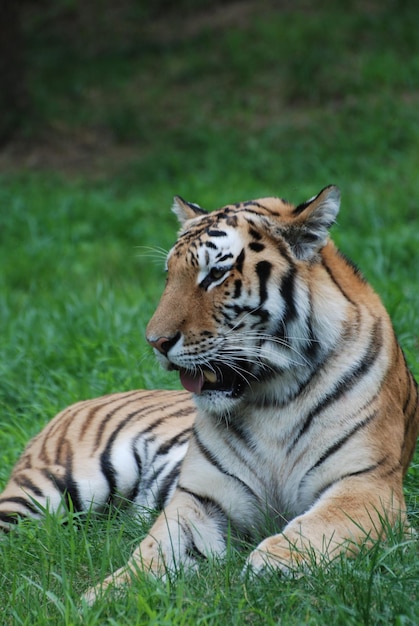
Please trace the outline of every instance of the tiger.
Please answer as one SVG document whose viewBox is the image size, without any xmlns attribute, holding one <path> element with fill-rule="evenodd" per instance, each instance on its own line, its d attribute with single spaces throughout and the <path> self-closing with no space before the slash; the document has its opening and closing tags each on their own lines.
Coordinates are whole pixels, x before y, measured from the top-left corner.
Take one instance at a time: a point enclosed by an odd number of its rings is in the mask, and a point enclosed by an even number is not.
<svg viewBox="0 0 419 626">
<path fill-rule="evenodd" d="M 128 585 L 140 570 L 161 577 L 180 568 L 193 569 L 204 559 L 224 556 L 231 533 L 253 543 L 244 570 L 258 576 L 271 571 L 287 574 L 312 563 L 326 563 L 341 555 L 353 555 L 360 546 L 384 537 L 389 525 L 408 525 L 402 481 L 414 454 L 419 427 L 418 389 L 381 300 L 357 268 L 334 244 L 329 234 L 340 208 L 340 190 L 331 184 L 310 199 L 297 205 L 274 196 L 231 204 L 210 212 L 176 195 L 173 208 L 180 224 L 179 235 L 166 260 L 167 280 L 161 299 L 146 329 L 146 338 L 163 368 L 177 372 L 184 392 L 131 392 L 75 405 L 62 413 L 30 445 L 12 475 L 11 488 L 0 498 L 0 508 L 9 523 L 16 512 L 33 514 L 26 502 L 47 496 L 50 508 L 66 493 L 82 508 L 93 503 L 99 507 L 120 493 L 139 506 L 153 504 L 163 508 L 126 564 L 84 594 L 89 604 L 108 589 Z M 150 482 L 141 478 L 150 471 L 147 462 L 156 463 Z M 150 485 L 156 496 L 146 495 Z M 38 461 L 40 486 L 36 483 Z"/>
</svg>

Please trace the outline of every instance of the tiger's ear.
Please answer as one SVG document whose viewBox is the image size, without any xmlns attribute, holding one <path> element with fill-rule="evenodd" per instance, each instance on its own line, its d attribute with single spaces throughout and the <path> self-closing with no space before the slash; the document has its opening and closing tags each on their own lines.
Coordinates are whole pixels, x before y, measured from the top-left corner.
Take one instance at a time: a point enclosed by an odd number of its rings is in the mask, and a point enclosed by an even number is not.
<svg viewBox="0 0 419 626">
<path fill-rule="evenodd" d="M 175 196 L 173 202 L 172 210 L 177 217 L 182 227 L 187 221 L 203 215 L 208 213 L 199 206 L 199 205 L 192 203 L 186 201 L 179 196 Z"/>
<path fill-rule="evenodd" d="M 340 192 L 337 186 L 331 185 L 322 189 L 318 195 L 299 205 L 293 210 L 292 215 L 293 220 L 285 230 L 284 235 L 291 247 L 296 257 L 302 260 L 308 260 L 313 257 L 327 242 L 329 229 L 334 223 L 340 207 Z"/>
</svg>

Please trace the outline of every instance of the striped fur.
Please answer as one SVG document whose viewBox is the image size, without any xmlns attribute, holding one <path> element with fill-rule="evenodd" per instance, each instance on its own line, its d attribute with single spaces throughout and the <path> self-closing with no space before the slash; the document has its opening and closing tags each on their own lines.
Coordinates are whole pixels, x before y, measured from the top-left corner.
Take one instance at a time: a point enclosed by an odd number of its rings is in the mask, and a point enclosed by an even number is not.
<svg viewBox="0 0 419 626">
<path fill-rule="evenodd" d="M 339 252 L 328 235 L 339 209 L 339 190 L 332 185 L 298 207 L 275 197 L 229 205 L 210 214 L 176 197 L 174 209 L 182 225 L 179 236 L 167 259 L 168 280 L 160 302 L 147 328 L 147 338 L 162 366 L 178 372 L 183 386 L 193 394 L 196 416 L 185 392 L 133 392 L 139 416 L 131 425 L 130 393 L 77 405 L 60 414 L 42 434 L 31 444 L 14 472 L 8 498 L 10 503 L 22 475 L 27 481 L 24 487 L 39 500 L 29 484 L 35 474 L 24 466 L 34 446 L 34 458 L 41 458 L 49 437 L 48 467 L 57 455 L 65 481 L 45 480 L 45 461 L 39 484 L 50 484 L 51 495 L 67 491 L 82 509 L 92 500 L 99 507 L 119 492 L 141 504 L 150 502 L 142 477 L 146 464 L 150 432 L 157 450 L 170 448 L 167 473 L 171 479 L 158 488 L 152 503 L 165 508 L 126 565 L 85 596 L 91 602 L 108 584 L 123 585 L 140 568 L 159 574 L 178 565 L 194 566 L 198 557 L 224 553 L 228 526 L 249 538 L 261 535 L 268 524 L 277 526 L 279 532 L 264 539 L 248 557 L 248 566 L 257 573 L 271 566 L 286 571 L 307 558 L 327 559 L 383 534 L 384 524 L 406 519 L 402 480 L 414 453 L 419 424 L 418 391 L 382 303 L 354 265 Z M 91 465 L 93 480 L 85 487 L 75 468 Z M 119 449 L 119 436 L 127 428 L 128 447 Z M 143 455 L 132 454 L 132 441 L 138 441 Z M 176 474 L 189 437 L 186 455 Z"/>
<path fill-rule="evenodd" d="M 225 552 L 227 526 L 248 537 L 261 536 L 268 521 L 277 525 L 279 533 L 265 538 L 248 557 L 248 568 L 257 573 L 271 566 L 285 572 L 307 558 L 329 559 L 342 552 L 353 552 L 356 544 L 382 536 L 385 521 L 391 524 L 406 516 L 402 480 L 414 452 L 419 423 L 417 385 L 407 367 L 388 316 L 380 300 L 355 267 L 336 248 L 327 234 L 339 210 L 340 193 L 333 185 L 298 207 L 273 197 L 228 206 L 209 214 L 177 197 L 174 209 L 183 225 L 177 242 L 167 257 L 167 283 L 157 309 L 147 328 L 147 338 L 164 368 L 179 370 L 182 384 L 194 394 L 197 416 L 174 496 L 126 565 L 85 596 L 91 601 L 109 584 L 122 585 L 140 568 L 160 574 L 180 563 L 191 568 L 198 557 Z"/>
<path fill-rule="evenodd" d="M 80 402 L 65 409 L 49 422 L 42 432 L 31 441 L 14 469 L 9 481 L 0 497 L 0 527 L 8 531 L 20 518 L 29 517 L 41 518 L 45 509 L 58 512 L 71 501 L 71 506 L 78 511 L 90 509 L 99 510 L 109 503 L 131 501 L 139 513 L 163 508 L 169 501 L 177 482 L 180 464 L 184 456 L 194 419 L 195 411 L 189 393 L 169 391 L 131 391 Z"/>
</svg>

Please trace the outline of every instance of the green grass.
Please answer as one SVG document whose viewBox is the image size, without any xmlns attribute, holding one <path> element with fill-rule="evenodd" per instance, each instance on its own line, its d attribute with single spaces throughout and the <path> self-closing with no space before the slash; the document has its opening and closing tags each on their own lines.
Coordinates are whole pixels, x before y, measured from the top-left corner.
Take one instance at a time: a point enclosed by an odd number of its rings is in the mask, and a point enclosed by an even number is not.
<svg viewBox="0 0 419 626">
<path fill-rule="evenodd" d="M 23 446 L 60 408 L 82 398 L 138 387 L 178 387 L 178 380 L 157 367 L 143 334 L 164 284 L 163 261 L 149 247 L 168 249 L 175 239 L 177 226 L 169 210 L 174 193 L 212 209 L 226 202 L 276 194 L 299 203 L 332 182 L 340 185 L 343 197 L 342 211 L 332 234 L 340 246 L 360 267 L 384 299 L 413 372 L 419 378 L 418 283 L 419 251 L 419 41 L 417 34 L 419 11 L 414 2 L 356 3 L 316 2 L 280 11 L 262 3 L 259 14 L 224 28 L 204 27 L 194 36 L 164 38 L 121 38 L 96 55 L 66 41 L 65 47 L 53 33 L 42 39 L 38 21 L 31 31 L 30 82 L 36 113 L 25 129 L 32 142 L 43 136 L 43 128 L 63 139 L 104 135 L 109 142 L 100 155 L 95 149 L 83 168 L 68 167 L 62 153 L 40 172 L 16 166 L 0 179 L 0 485 L 4 484 Z M 142 577 L 122 597 L 99 601 L 95 607 L 78 609 L 80 596 L 87 587 L 123 563 L 146 529 L 122 513 L 111 512 L 109 516 L 78 521 L 70 515 L 66 525 L 49 516 L 42 527 L 30 522 L 0 543 L 0 622 L 6 624 L 320 624 L 411 625 L 419 623 L 419 562 L 416 543 L 395 535 L 385 544 L 350 561 L 341 559 L 328 570 L 313 567 L 300 579 L 245 580 L 239 575 L 247 552 L 232 549 L 224 562 L 204 564 L 197 572 L 162 583 Z M 413 525 L 419 529 L 419 466 L 417 457 L 406 479 L 406 494 Z"/>
</svg>

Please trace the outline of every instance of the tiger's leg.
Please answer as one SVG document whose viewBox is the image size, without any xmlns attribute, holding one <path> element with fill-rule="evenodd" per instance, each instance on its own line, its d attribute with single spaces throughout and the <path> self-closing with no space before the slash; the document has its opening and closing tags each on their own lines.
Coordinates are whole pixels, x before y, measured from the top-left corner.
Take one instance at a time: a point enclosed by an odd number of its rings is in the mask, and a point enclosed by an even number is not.
<svg viewBox="0 0 419 626">
<path fill-rule="evenodd" d="M 84 596 L 85 601 L 90 604 L 110 586 L 119 587 L 130 583 L 132 577 L 138 575 L 139 570 L 160 576 L 183 567 L 189 569 L 195 567 L 198 561 L 210 555 L 222 555 L 226 548 L 227 526 L 227 518 L 224 512 L 211 500 L 204 498 L 200 498 L 186 491 L 179 489 L 175 493 L 174 498 L 156 520 L 149 533 L 134 552 L 126 564 L 104 580 L 101 584 L 89 590 Z"/>
<path fill-rule="evenodd" d="M 248 556 L 247 566 L 253 573 L 260 573 L 270 568 L 278 569 L 286 573 L 293 570 L 300 564 L 315 562 L 320 563 L 329 562 L 339 554 L 353 555 L 359 545 L 366 541 L 372 541 L 385 535 L 385 525 L 392 525 L 399 519 L 404 520 L 404 499 L 400 489 L 396 491 L 386 486 L 370 480 L 369 484 L 357 485 L 357 480 L 354 478 L 345 480 L 330 489 L 305 513 L 293 519 L 280 534 L 269 537 L 261 542 L 255 550 Z"/>
</svg>

